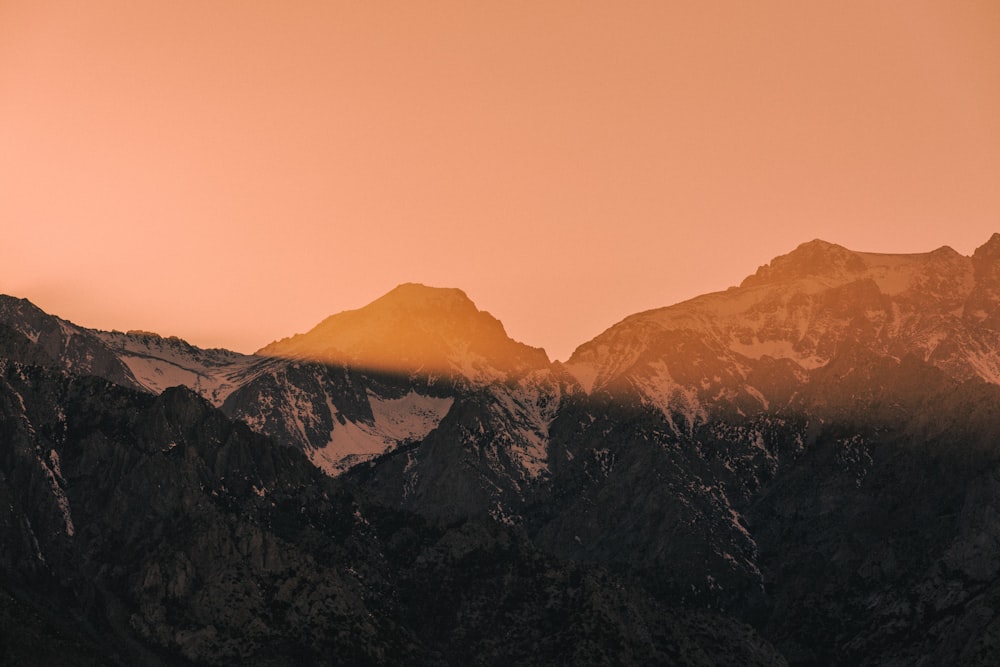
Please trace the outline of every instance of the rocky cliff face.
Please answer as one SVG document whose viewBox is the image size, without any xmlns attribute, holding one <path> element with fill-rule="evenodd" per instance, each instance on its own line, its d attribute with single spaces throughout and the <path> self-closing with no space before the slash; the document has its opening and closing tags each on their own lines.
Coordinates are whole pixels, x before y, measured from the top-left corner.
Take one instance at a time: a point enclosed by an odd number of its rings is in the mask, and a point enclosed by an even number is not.
<svg viewBox="0 0 1000 667">
<path fill-rule="evenodd" d="M 135 385 L 156 394 L 171 386 L 186 386 L 274 441 L 301 449 L 320 468 L 334 477 L 355 465 L 425 439 L 440 424 L 456 401 L 468 406 L 482 398 L 482 418 L 504 440 L 500 444 L 511 467 L 503 474 L 513 481 L 537 477 L 546 468 L 546 429 L 571 378 L 554 370 L 543 351 L 509 339 L 499 321 L 478 309 L 460 290 L 405 284 L 364 308 L 332 316 L 307 333 L 270 344 L 255 355 L 243 355 L 223 350 L 202 350 L 174 337 L 166 338 L 147 332 L 87 332 L 105 351 L 118 358 Z M 422 479 L 433 479 L 430 471 Z"/>
<path fill-rule="evenodd" d="M 564 366 L 507 337 L 500 324 L 457 291 L 405 285 L 363 309 L 331 317 L 310 332 L 273 344 L 256 356 L 201 349 L 147 334 L 87 333 L 16 302 L 3 312 L 3 491 L 6 501 L 3 612 L 43 634 L 59 633 L 85 656 L 222 664 L 251 661 L 275 664 L 335 655 L 357 662 L 464 663 L 478 661 L 715 664 L 995 664 L 997 639 L 1000 437 L 1000 234 L 966 258 L 948 248 L 917 255 L 877 255 L 814 240 L 762 267 L 736 288 L 627 318 L 579 348 Z M 87 343 L 96 364 L 68 352 L 66 330 Z M 66 599 L 75 617 L 55 613 Z M 192 390 L 163 390 L 174 380 Z"/>
<path fill-rule="evenodd" d="M 120 385 L 135 388 L 141 387 L 125 363 L 93 332 L 46 313 L 26 300 L 0 294 L 0 324 L 24 336 L 35 346 L 32 354 L 43 356 L 47 361 L 75 374 L 98 376 Z"/>
<path fill-rule="evenodd" d="M 998 304 L 992 289 L 996 236 L 970 259 L 947 248 L 921 255 L 872 255 L 814 241 L 762 268 L 739 287 L 627 319 L 579 349 L 565 366 L 571 375 L 547 431 L 547 468 L 536 484 L 508 487 L 487 472 L 503 466 L 476 464 L 490 458 L 488 429 L 466 411 L 464 419 L 446 420 L 419 450 L 394 453 L 349 474 L 391 501 L 429 515 L 468 507 L 482 514 L 481 488 L 503 488 L 494 517 L 523 526 L 536 545 L 568 559 L 611 564 L 631 573 L 660 599 L 722 610 L 755 623 L 794 664 L 989 663 L 992 653 L 993 584 L 990 480 L 996 473 L 998 340 L 991 316 Z M 434 490 L 417 495 L 410 472 L 422 453 L 433 465 Z"/>
<path fill-rule="evenodd" d="M 992 318 L 999 304 L 993 289 L 997 261 L 991 249 L 1000 244 L 1000 236 L 995 236 L 969 259 L 946 247 L 926 254 L 888 255 L 855 252 L 823 241 L 810 242 L 760 268 L 738 287 L 672 306 L 631 316 L 577 350 L 566 365 L 589 391 L 634 392 L 639 398 L 670 413 L 680 413 L 686 426 L 707 419 L 707 413 L 727 409 L 745 413 L 787 406 L 791 392 L 809 381 L 808 371 L 824 366 L 851 348 L 861 348 L 873 354 L 898 359 L 912 354 L 960 379 L 980 378 L 993 383 L 1000 378 L 997 352 L 1000 333 Z"/>
<path fill-rule="evenodd" d="M 0 630 L 0 659 L 13 663 L 28 655 L 60 664 L 462 664 L 499 661 L 526 664 L 605 664 L 609 661 L 713 664 L 738 656 L 752 664 L 774 664 L 776 654 L 745 625 L 711 612 L 689 613 L 665 607 L 638 588 L 597 568 L 546 556 L 517 533 L 489 521 L 471 520 L 440 526 L 370 501 L 362 491 L 321 474 L 298 450 L 278 445 L 235 422 L 186 388 L 172 388 L 155 397 L 90 376 L 74 376 L 26 362 L 35 345 L 11 333 L 0 356 L 0 543 L 0 614 L 20 624 Z"/>
</svg>

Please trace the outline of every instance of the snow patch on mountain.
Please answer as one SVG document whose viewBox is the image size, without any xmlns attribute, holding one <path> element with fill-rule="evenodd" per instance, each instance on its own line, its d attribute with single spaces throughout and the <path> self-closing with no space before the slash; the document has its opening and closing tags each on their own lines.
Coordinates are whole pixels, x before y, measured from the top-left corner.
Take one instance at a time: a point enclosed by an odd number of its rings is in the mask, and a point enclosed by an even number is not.
<svg viewBox="0 0 1000 667">
<path fill-rule="evenodd" d="M 589 394 L 593 389 L 600 371 L 597 365 L 584 362 L 568 362 L 563 364 L 565 369 L 569 372 L 580 385 L 584 392 Z"/>
<path fill-rule="evenodd" d="M 640 393 L 643 403 L 658 408 L 664 415 L 675 433 L 691 433 L 696 426 L 707 421 L 708 415 L 695 389 L 677 382 L 671 374 L 667 364 L 662 360 L 656 360 L 646 367 L 641 375 L 633 375 L 630 380 Z M 681 423 L 677 423 L 677 417 L 684 418 Z"/>
<path fill-rule="evenodd" d="M 495 419 L 499 420 L 510 455 L 522 470 L 526 479 L 537 479 L 549 470 L 548 455 L 549 429 L 560 404 L 561 396 L 558 386 L 550 382 L 543 372 L 523 380 L 515 389 L 497 388 L 492 392 L 495 402 L 492 409 Z"/>
<path fill-rule="evenodd" d="M 658 334 L 663 330 L 659 324 L 634 319 L 630 317 L 601 334 L 598 338 L 578 348 L 564 367 L 577 381 L 585 392 L 589 393 L 602 386 L 609 380 L 633 368 Z"/>
<path fill-rule="evenodd" d="M 412 390 L 400 398 L 382 398 L 368 391 L 369 401 L 374 419 L 374 429 L 397 442 L 409 442 L 422 439 L 439 424 L 450 409 L 454 401 L 452 397 L 436 397 L 423 395 Z"/>
<path fill-rule="evenodd" d="M 750 359 L 759 360 L 766 356 L 778 359 L 784 358 L 791 359 L 807 370 L 817 368 L 825 364 L 828 360 L 816 355 L 801 354 L 795 348 L 795 342 L 781 339 L 761 340 L 755 335 L 747 344 L 737 338 L 728 343 L 731 350 Z"/>
<path fill-rule="evenodd" d="M 186 386 L 219 407 L 230 394 L 255 376 L 269 369 L 279 361 L 220 349 L 200 349 L 178 338 L 142 332 L 97 332 L 98 337 L 116 352 L 142 386 L 153 393 L 159 393 L 172 386 Z"/>
<path fill-rule="evenodd" d="M 75 536 L 75 526 L 71 514 L 69 501 L 63 488 L 65 481 L 62 476 L 60 459 L 58 454 L 53 448 L 46 458 L 37 453 L 37 460 L 49 482 L 52 493 L 63 519 L 65 534 L 70 537 Z"/>
<path fill-rule="evenodd" d="M 978 377 L 988 382 L 1000 385 L 1000 356 L 996 351 L 997 348 L 979 348 L 979 349 L 968 351 L 966 355 L 967 361 Z"/>
<path fill-rule="evenodd" d="M 327 404 L 334 426 L 325 445 L 307 448 L 306 452 L 312 462 L 331 476 L 339 475 L 350 467 L 390 451 L 402 445 L 421 440 L 437 427 L 450 409 L 454 401 L 452 397 L 436 397 L 423 395 L 411 390 L 404 396 L 397 398 L 385 398 L 368 391 L 368 398 L 372 410 L 373 422 L 354 421 L 344 418 L 328 396 Z"/>
</svg>

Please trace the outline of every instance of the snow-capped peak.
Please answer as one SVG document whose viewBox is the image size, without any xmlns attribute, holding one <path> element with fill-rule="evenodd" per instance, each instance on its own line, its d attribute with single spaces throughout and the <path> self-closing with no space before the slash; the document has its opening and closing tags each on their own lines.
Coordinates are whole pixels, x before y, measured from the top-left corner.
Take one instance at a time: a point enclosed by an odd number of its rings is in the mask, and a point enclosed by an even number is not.
<svg viewBox="0 0 1000 667">
<path fill-rule="evenodd" d="M 589 390 L 625 382 L 655 404 L 675 403 L 680 394 L 690 403 L 693 389 L 707 402 L 717 402 L 728 395 L 761 396 L 766 403 L 768 392 L 753 384 L 757 363 L 766 358 L 792 362 L 797 374 L 825 365 L 849 346 L 861 346 L 874 354 L 896 358 L 912 354 L 963 380 L 975 376 L 991 382 L 1000 382 L 1000 360 L 994 351 L 1000 348 L 1000 235 L 995 235 L 970 258 L 946 246 L 928 253 L 892 254 L 858 252 L 819 240 L 811 241 L 761 267 L 738 286 L 671 306 L 632 315 L 576 350 L 565 366 Z"/>
</svg>

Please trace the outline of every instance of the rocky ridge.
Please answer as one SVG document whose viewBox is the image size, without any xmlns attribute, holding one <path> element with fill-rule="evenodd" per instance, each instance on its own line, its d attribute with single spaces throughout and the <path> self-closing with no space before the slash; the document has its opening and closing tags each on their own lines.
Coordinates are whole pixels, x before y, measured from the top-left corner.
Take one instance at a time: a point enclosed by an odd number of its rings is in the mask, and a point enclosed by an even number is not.
<svg viewBox="0 0 1000 667">
<path fill-rule="evenodd" d="M 996 657 L 997 569 L 993 536 L 998 533 L 997 457 L 1000 278 L 1000 234 L 966 258 L 948 248 L 917 255 L 863 254 L 816 240 L 772 261 L 734 288 L 628 318 L 579 348 L 564 366 L 507 338 L 498 322 L 477 310 L 462 292 L 404 285 L 372 306 L 331 318 L 309 333 L 273 345 L 268 358 L 184 348 L 180 342 L 134 334 L 96 335 L 147 392 L 158 392 L 149 377 L 161 361 L 184 371 L 192 388 L 272 442 L 291 446 L 340 479 L 321 481 L 363 491 L 365 503 L 439 527 L 478 523 L 525 541 L 516 561 L 533 549 L 561 566 L 614 571 L 617 583 L 684 627 L 707 609 L 741 657 L 721 662 L 824 664 L 992 664 Z M 77 378 L 63 357 L 43 351 L 16 321 L 5 334 L 19 373 L 36 366 Z M 54 525 L 79 530 L 73 494 L 56 492 L 59 478 L 42 451 L 51 497 Z M 622 660 L 700 664 L 693 652 L 672 660 L 646 647 Z M 595 657 L 616 641 L 609 635 L 585 651 Z M 31 554 L 32 536 L 20 528 L 26 556 Z M 391 368 L 375 361 L 380 354 L 401 361 Z M 749 622 L 765 640 L 739 630 Z M 217 634 L 204 645 L 221 651 Z M 486 332 L 463 340 L 464 329 Z"/>
<path fill-rule="evenodd" d="M 487 519 L 437 524 L 375 502 L 361 489 L 323 475 L 295 448 L 277 445 L 180 386 L 152 395 L 94 377 L 68 374 L 26 337 L 5 327 L 0 338 L 0 444 L 0 617 L 14 621 L 0 627 L 0 663 L 15 663 L 28 655 L 57 664 L 185 665 L 406 664 L 445 665 L 502 662 L 522 664 L 605 664 L 609 661 L 713 664 L 738 657 L 760 665 L 774 664 L 775 653 L 747 626 L 710 611 L 690 613 L 665 606 L 640 589 L 599 568 L 558 559 L 537 549 L 521 535 Z"/>
<path fill-rule="evenodd" d="M 746 414 L 786 406 L 792 394 L 807 383 L 810 371 L 825 366 L 852 346 L 898 360 L 912 354 L 961 380 L 979 378 L 992 383 L 1000 382 L 1000 330 L 996 325 L 997 299 L 996 256 L 1000 248 L 1000 235 L 995 235 L 971 257 L 964 257 L 947 247 L 923 254 L 893 255 L 855 252 L 817 239 L 763 266 L 738 287 L 629 317 L 576 350 L 565 366 L 588 391 L 631 392 L 668 413 L 680 413 L 687 428 L 708 418 L 708 412 L 729 409 Z"/>
</svg>

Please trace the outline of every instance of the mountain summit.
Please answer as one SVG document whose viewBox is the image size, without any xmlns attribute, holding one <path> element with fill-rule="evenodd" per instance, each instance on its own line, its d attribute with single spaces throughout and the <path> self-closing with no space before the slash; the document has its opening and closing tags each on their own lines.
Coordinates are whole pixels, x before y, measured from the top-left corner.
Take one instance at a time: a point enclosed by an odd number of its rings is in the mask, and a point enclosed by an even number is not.
<svg viewBox="0 0 1000 667">
<path fill-rule="evenodd" d="M 811 241 L 761 267 L 738 287 L 630 316 L 576 350 L 566 365 L 587 390 L 623 388 L 666 410 L 684 412 L 690 422 L 705 419 L 708 406 L 726 404 L 746 413 L 783 403 L 804 382 L 807 373 L 855 350 L 898 360 L 911 355 L 942 370 L 959 381 L 976 378 L 1000 384 L 1000 239 L 996 234 L 969 258 L 946 246 L 927 253 L 889 254 L 858 252 L 820 240 Z"/>
<path fill-rule="evenodd" d="M 310 331 L 264 347 L 259 356 L 199 349 L 173 337 L 83 329 L 20 300 L 0 296 L 0 620 L 0 663 L 278 665 L 324 662 L 424 664 L 1000 664 L 1000 411 L 1000 234 L 966 257 L 947 247 L 920 254 L 868 254 L 816 239 L 770 261 L 734 288 L 629 317 L 578 349 L 566 364 L 549 363 L 544 352 L 509 339 L 502 325 L 458 290 L 404 284 L 364 308 L 334 315 Z M 44 652 L 81 656 L 76 643 L 108 659 L 58 660 Z M 60 643 L 55 628 L 73 633 Z"/>
<path fill-rule="evenodd" d="M 501 322 L 487 312 L 481 311 L 460 289 L 431 287 L 406 282 L 367 306 L 328 317 L 308 332 L 271 343 L 258 351 L 257 355 L 299 359 L 406 374 L 419 373 L 462 377 L 475 381 L 487 381 L 548 366 L 548 359 L 544 350 L 519 343 L 508 337 Z"/>
</svg>

